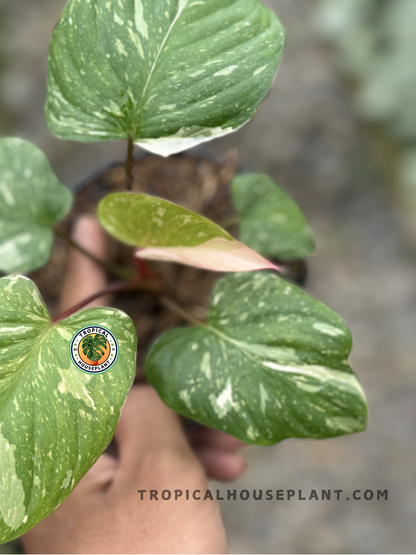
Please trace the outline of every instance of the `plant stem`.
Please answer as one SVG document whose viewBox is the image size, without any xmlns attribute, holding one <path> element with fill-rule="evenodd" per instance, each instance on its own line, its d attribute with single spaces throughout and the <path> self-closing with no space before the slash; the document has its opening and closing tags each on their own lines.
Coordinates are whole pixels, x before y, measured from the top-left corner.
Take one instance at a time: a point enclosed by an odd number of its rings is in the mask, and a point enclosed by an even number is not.
<svg viewBox="0 0 416 555">
<path fill-rule="evenodd" d="M 55 324 L 64 319 L 72 315 L 80 310 L 90 303 L 99 298 L 107 294 L 122 291 L 126 289 L 131 286 L 131 282 L 117 282 L 110 285 L 103 290 L 96 293 L 85 299 L 56 318 L 52 321 Z"/>
<path fill-rule="evenodd" d="M 137 267 L 138 271 L 143 278 L 152 280 L 153 279 L 162 280 L 161 276 L 152 269 L 149 265 L 146 260 L 141 259 L 137 257 L 134 258 L 134 259 L 136 267 Z"/>
<path fill-rule="evenodd" d="M 53 324 L 55 324 L 62 320 L 71 316 L 95 300 L 108 294 L 121 292 L 138 289 L 147 290 L 156 295 L 159 303 L 178 315 L 193 325 L 198 327 L 206 325 L 204 322 L 194 317 L 181 308 L 175 301 L 165 296 L 158 294 L 153 282 L 151 282 L 136 278 L 136 279 L 129 281 L 116 282 L 107 286 L 106 288 L 88 297 L 63 313 L 53 320 Z"/>
<path fill-rule="evenodd" d="M 132 190 L 134 179 L 132 173 L 134 162 L 133 158 L 134 142 L 132 137 L 130 137 L 128 142 L 128 146 L 127 157 L 125 166 L 126 180 L 126 187 L 128 191 Z"/>
<path fill-rule="evenodd" d="M 104 289 L 88 297 L 53 320 L 54 324 L 72 315 L 80 310 L 93 301 L 108 294 L 138 289 L 145 290 L 154 293 L 158 293 L 154 283 L 138 278 L 128 281 L 120 281 L 110 284 Z"/>
<path fill-rule="evenodd" d="M 76 249 L 83 254 L 93 261 L 102 268 L 110 274 L 120 279 L 127 280 L 131 279 L 135 276 L 135 272 L 127 268 L 122 268 L 108 263 L 99 259 L 76 242 L 72 238 L 69 234 L 57 226 L 54 226 L 54 231 L 57 236 L 64 240 L 72 247 Z"/>
<path fill-rule="evenodd" d="M 195 326 L 205 326 L 204 322 L 194 317 L 180 307 L 176 302 L 169 298 L 164 296 L 158 296 L 157 298 L 158 302 L 190 323 Z"/>
</svg>

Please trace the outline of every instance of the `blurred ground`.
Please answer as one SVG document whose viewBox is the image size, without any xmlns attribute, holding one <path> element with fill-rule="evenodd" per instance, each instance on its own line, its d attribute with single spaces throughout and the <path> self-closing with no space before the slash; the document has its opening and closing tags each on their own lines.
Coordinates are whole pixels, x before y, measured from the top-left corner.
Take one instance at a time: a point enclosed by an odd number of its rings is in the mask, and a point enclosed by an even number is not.
<svg viewBox="0 0 416 555">
<path fill-rule="evenodd" d="M 273 89 L 254 120 L 239 132 L 204 147 L 205 151 L 222 153 L 231 148 L 238 148 L 240 164 L 250 170 L 269 173 L 297 199 L 307 216 L 317 239 L 318 253 L 310 261 L 309 292 L 339 313 L 352 329 L 355 345 L 351 361 L 366 391 L 370 409 L 368 429 L 364 434 L 324 441 L 290 440 L 268 449 L 246 449 L 249 471 L 232 489 L 340 489 L 350 493 L 355 489 L 389 489 L 389 501 L 267 501 L 223 502 L 222 507 L 233 552 L 288 553 L 412 553 L 416 544 L 416 468 L 416 372 L 416 258 L 401 234 L 401 214 L 394 206 L 389 188 L 371 160 L 368 144 L 332 55 L 315 37 L 311 24 L 314 0 L 269 0 L 264 3 L 276 11 L 286 27 L 288 38 L 285 54 Z M 53 138 L 47 130 L 43 115 L 47 48 L 53 27 L 64 5 L 65 0 L 2 0 L 0 15 L 0 133 L 14 134 L 33 141 L 44 149 L 64 183 L 71 186 L 105 161 L 122 158 L 125 146 L 117 143 L 105 145 L 88 145 L 65 143 Z"/>
</svg>

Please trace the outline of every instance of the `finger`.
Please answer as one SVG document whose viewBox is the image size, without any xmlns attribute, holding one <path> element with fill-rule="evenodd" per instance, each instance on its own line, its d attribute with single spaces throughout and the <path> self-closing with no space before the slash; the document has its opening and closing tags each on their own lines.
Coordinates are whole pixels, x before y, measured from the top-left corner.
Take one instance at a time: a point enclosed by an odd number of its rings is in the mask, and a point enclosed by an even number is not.
<svg viewBox="0 0 416 555">
<path fill-rule="evenodd" d="M 107 282 L 105 273 L 102 268 L 89 258 L 78 250 L 71 248 L 69 255 L 68 265 L 61 298 L 61 312 L 65 311 L 91 295 L 105 288 Z M 104 231 L 96 218 L 90 215 L 84 215 L 76 222 L 72 231 L 72 237 L 74 241 L 97 258 L 101 260 L 105 260 L 106 254 L 106 239 Z M 97 306 L 104 306 L 108 301 L 103 297 L 89 304 L 88 307 Z"/>
<path fill-rule="evenodd" d="M 144 457 L 149 456 L 156 452 L 160 452 L 161 456 L 168 450 L 175 449 L 175 450 L 188 449 L 188 445 L 180 424 L 177 414 L 164 404 L 154 389 L 149 385 L 134 386 L 129 394 L 116 430 L 115 437 L 119 454 L 120 471 L 127 474 L 136 472 Z"/>
<path fill-rule="evenodd" d="M 194 429 L 187 433 L 188 439 L 193 447 L 210 447 L 227 452 L 235 452 L 246 446 L 243 442 L 224 432 L 201 426 L 201 427 Z"/>
<path fill-rule="evenodd" d="M 118 461 L 112 457 L 111 457 L 103 453 L 96 462 L 80 481 L 71 494 L 69 498 L 79 498 L 86 495 L 105 492 L 107 488 L 111 485 L 117 473 L 118 467 Z"/>
<path fill-rule="evenodd" d="M 195 454 L 202 465 L 208 477 L 221 482 L 231 482 L 236 480 L 243 475 L 247 467 L 247 462 L 237 456 L 232 454 L 214 450 L 209 448 L 199 448 L 195 450 Z"/>
<path fill-rule="evenodd" d="M 102 454 L 97 461 L 80 482 L 78 488 L 81 486 L 84 491 L 88 490 L 91 491 L 105 491 L 113 481 L 117 473 L 119 464 L 118 460 L 108 455 Z"/>
</svg>

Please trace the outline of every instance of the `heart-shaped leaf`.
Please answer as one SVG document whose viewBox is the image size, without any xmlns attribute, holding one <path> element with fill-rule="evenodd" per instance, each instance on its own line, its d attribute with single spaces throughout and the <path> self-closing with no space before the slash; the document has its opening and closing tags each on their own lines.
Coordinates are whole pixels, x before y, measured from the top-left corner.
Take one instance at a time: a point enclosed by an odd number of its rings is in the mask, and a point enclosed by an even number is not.
<svg viewBox="0 0 416 555">
<path fill-rule="evenodd" d="M 66 216 L 72 206 L 72 194 L 58 180 L 43 153 L 34 145 L 16 138 L 0 138 L 0 270 L 6 273 L 17 272 L 29 272 L 46 264 L 49 259 L 53 242 L 53 225 Z"/>
<path fill-rule="evenodd" d="M 0 543 L 13 539 L 31 528 L 50 513 L 65 499 L 107 446 L 113 435 L 122 407 L 135 375 L 136 335 L 133 324 L 128 316 L 118 310 L 107 308 L 95 308 L 82 311 L 54 325 L 34 283 L 22 276 L 8 276 L 0 280 L 0 462 L 2 485 L 0 489 Z M 108 338 L 109 360 L 116 360 L 106 373 L 86 374 L 73 363 L 70 354 L 71 339 L 82 329 L 88 326 L 99 328 Z M 111 341 L 111 333 L 117 341 Z"/>
<path fill-rule="evenodd" d="M 233 179 L 231 186 L 233 203 L 239 217 L 240 231 L 240 238 L 242 242 L 263 256 L 284 261 L 302 259 L 314 252 L 315 244 L 311 232 L 303 215 L 299 208 L 292 198 L 279 187 L 268 176 L 259 174 L 242 174 Z"/>
<path fill-rule="evenodd" d="M 289 284 L 275 274 L 264 272 L 228 275 L 220 280 L 215 290 L 206 326 L 194 328 L 175 329 L 162 336 L 151 349 L 146 364 L 147 376 L 166 404 L 181 414 L 217 429 L 223 430 L 248 443 L 268 446 L 288 437 L 326 438 L 362 431 L 366 421 L 366 401 L 359 384 L 347 362 L 351 347 L 351 336 L 346 326 L 338 316 L 297 287 Z"/>
<path fill-rule="evenodd" d="M 98 207 L 98 217 L 104 228 L 113 236 L 123 242 L 133 246 L 141 247 L 137 252 L 138 258 L 176 262 L 214 271 L 229 272 L 251 271 L 258 269 L 276 269 L 276 267 L 257 253 L 234 239 L 215 223 L 195 213 L 170 202 L 154 197 L 142 194 L 124 193 L 114 193 L 103 199 Z"/>
<path fill-rule="evenodd" d="M 166 156 L 235 130 L 250 120 L 269 90 L 283 49 L 284 31 L 276 16 L 256 0 L 124 0 L 88 1 L 70 0 L 55 31 L 50 51 L 47 108 L 48 125 L 52 132 L 62 138 L 87 142 L 131 138 L 139 145 L 155 153 Z"/>
</svg>

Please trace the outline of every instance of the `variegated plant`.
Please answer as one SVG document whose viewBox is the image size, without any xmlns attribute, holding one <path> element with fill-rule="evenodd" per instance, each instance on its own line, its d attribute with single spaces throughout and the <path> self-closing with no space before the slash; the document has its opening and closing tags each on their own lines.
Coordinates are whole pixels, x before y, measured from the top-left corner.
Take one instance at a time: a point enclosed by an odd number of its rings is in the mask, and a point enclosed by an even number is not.
<svg viewBox="0 0 416 555">
<path fill-rule="evenodd" d="M 269 445 L 289 437 L 327 438 L 364 430 L 366 421 L 366 399 L 347 361 L 351 348 L 351 333 L 337 315 L 281 276 L 275 263 L 303 259 L 314 251 L 314 240 L 302 214 L 292 199 L 266 176 L 246 174 L 235 177 L 230 188 L 240 235 L 236 238 L 212 221 L 163 199 L 129 192 L 111 194 L 100 202 L 97 214 L 102 225 L 114 238 L 133 247 L 138 259 L 171 261 L 227 274 L 216 284 L 206 323 L 189 316 L 192 326 L 172 330 L 152 344 L 146 364 L 147 376 L 167 404 L 185 416 L 256 445 Z M 54 232 L 66 237 L 56 225 L 71 210 L 72 194 L 58 181 L 43 154 L 35 146 L 18 139 L 0 139 L 0 271 L 7 275 L 0 280 L 0 544 L 21 535 L 53 511 L 68 495 L 110 442 L 135 373 L 136 333 L 130 317 L 110 307 L 80 311 L 78 306 L 53 322 L 34 283 L 22 275 L 46 264 L 51 253 Z M 61 138 L 82 141 L 127 140 L 126 187 L 130 189 L 134 144 L 166 156 L 238 129 L 251 119 L 271 86 L 284 44 L 284 31 L 276 16 L 257 0 L 70 0 L 54 33 L 50 50 L 46 116 L 51 131 Z M 103 359 L 111 356 L 111 370 Z M 174 301 L 163 299 L 174 309 Z"/>
</svg>

